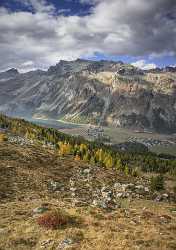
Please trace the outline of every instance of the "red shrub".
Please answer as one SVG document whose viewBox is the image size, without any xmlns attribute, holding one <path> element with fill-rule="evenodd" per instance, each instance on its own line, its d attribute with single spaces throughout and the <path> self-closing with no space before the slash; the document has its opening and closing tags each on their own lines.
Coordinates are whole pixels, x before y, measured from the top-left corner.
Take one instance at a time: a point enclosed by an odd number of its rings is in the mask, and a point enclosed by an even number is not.
<svg viewBox="0 0 176 250">
<path fill-rule="evenodd" d="M 48 212 L 44 214 L 37 219 L 37 223 L 41 226 L 42 226 L 48 229 L 56 229 L 63 225 L 64 225 L 68 224 L 70 217 L 69 219 L 69 215 L 59 210 L 56 211 Z"/>
</svg>

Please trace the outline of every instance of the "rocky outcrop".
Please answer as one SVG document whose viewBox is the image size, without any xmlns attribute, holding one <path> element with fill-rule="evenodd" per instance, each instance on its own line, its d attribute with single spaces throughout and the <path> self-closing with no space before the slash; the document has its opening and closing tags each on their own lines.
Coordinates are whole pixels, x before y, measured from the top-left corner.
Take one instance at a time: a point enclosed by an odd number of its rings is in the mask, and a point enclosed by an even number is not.
<svg viewBox="0 0 176 250">
<path fill-rule="evenodd" d="M 47 72 L 41 71 L 36 71 L 20 74 L 14 69 L 8 71 L 4 73 L 0 73 L 0 111 L 10 115 L 16 115 L 26 117 L 41 117 L 57 119 L 60 118 L 74 122 L 89 122 L 104 125 L 118 126 L 135 129 L 144 129 L 151 130 L 163 133 L 176 133 L 176 77 L 175 68 L 169 67 L 151 71 L 143 71 L 132 66 L 121 62 L 103 61 L 98 62 L 79 59 L 71 62 L 65 61 L 61 61 L 55 66 L 50 67 Z"/>
<path fill-rule="evenodd" d="M 17 69 L 13 68 L 11 69 L 10 69 L 4 72 L 0 72 L 0 81 L 2 81 L 10 79 L 16 77 L 19 73 Z"/>
</svg>

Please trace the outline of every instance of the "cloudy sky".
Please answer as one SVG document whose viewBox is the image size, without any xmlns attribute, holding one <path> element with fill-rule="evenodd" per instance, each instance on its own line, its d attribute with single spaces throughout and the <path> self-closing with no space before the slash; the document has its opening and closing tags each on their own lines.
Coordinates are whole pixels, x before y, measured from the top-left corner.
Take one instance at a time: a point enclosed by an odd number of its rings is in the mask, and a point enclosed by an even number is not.
<svg viewBox="0 0 176 250">
<path fill-rule="evenodd" d="M 37 69 L 46 69 L 51 65 L 56 64 L 60 59 L 71 60 L 78 58 L 86 58 L 96 60 L 106 59 L 109 60 L 122 60 L 133 64 L 141 68 L 153 68 L 157 66 L 176 65 L 176 0 L 0 0 L 0 71 L 13 67 L 17 68 L 22 72 Z"/>
</svg>

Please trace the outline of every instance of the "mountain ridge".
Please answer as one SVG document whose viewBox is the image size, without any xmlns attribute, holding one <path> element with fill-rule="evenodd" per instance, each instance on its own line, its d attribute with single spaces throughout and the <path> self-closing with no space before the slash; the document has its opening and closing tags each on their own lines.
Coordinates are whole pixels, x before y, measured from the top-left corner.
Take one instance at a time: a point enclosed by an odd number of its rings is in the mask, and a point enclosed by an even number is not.
<svg viewBox="0 0 176 250">
<path fill-rule="evenodd" d="M 47 118 L 62 119 L 67 121 L 80 122 L 99 124 L 107 126 L 117 126 L 135 129 L 146 129 L 163 133 L 176 133 L 176 67 L 167 67 L 162 69 L 148 70 L 148 71 L 139 69 L 129 64 L 126 64 L 120 61 L 118 62 L 102 60 L 103 61 L 94 61 L 82 59 L 78 59 L 74 61 L 65 61 L 61 60 L 57 65 L 52 66 L 46 71 L 37 70 L 21 74 L 16 72 L 14 75 L 6 78 L 1 76 L 5 73 L 0 73 L 0 86 L 1 90 L 0 97 L 0 111 L 9 115 L 28 116 L 43 116 Z M 8 72 L 5 72 L 6 76 L 8 76 Z"/>
<path fill-rule="evenodd" d="M 39 71 L 42 72 L 46 72 L 50 71 L 50 69 L 58 66 L 62 64 L 77 63 L 75 62 L 81 63 L 86 62 L 92 64 L 106 63 L 111 63 L 125 65 L 130 65 L 135 68 L 139 68 L 129 63 L 124 63 L 123 61 L 105 60 L 104 59 L 100 60 L 95 60 L 83 59 L 79 58 L 75 60 L 61 60 L 57 63 L 55 65 L 49 66 L 47 70 L 43 70 L 39 69 L 27 71 L 28 72 L 20 73 L 20 71 L 16 68 L 10 68 L 6 70 L 0 71 L 0 76 L 3 73 L 17 72 L 15 73 L 20 74 L 26 74 L 26 73 Z M 146 72 L 158 73 L 159 72 L 176 72 L 176 66 L 168 66 L 170 65 L 163 67 L 157 67 L 152 69 L 144 70 L 141 69 L 141 71 Z"/>
</svg>

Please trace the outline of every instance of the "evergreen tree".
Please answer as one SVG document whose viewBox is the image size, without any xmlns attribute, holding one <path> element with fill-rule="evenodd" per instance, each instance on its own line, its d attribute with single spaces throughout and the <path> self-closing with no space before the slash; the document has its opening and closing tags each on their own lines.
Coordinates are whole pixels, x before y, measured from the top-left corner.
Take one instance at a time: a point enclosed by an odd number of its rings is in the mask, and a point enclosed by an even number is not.
<svg viewBox="0 0 176 250">
<path fill-rule="evenodd" d="M 159 175 L 155 177 L 153 176 L 150 181 L 151 190 L 154 191 L 159 191 L 164 189 L 164 179 L 163 175 Z"/>
</svg>

